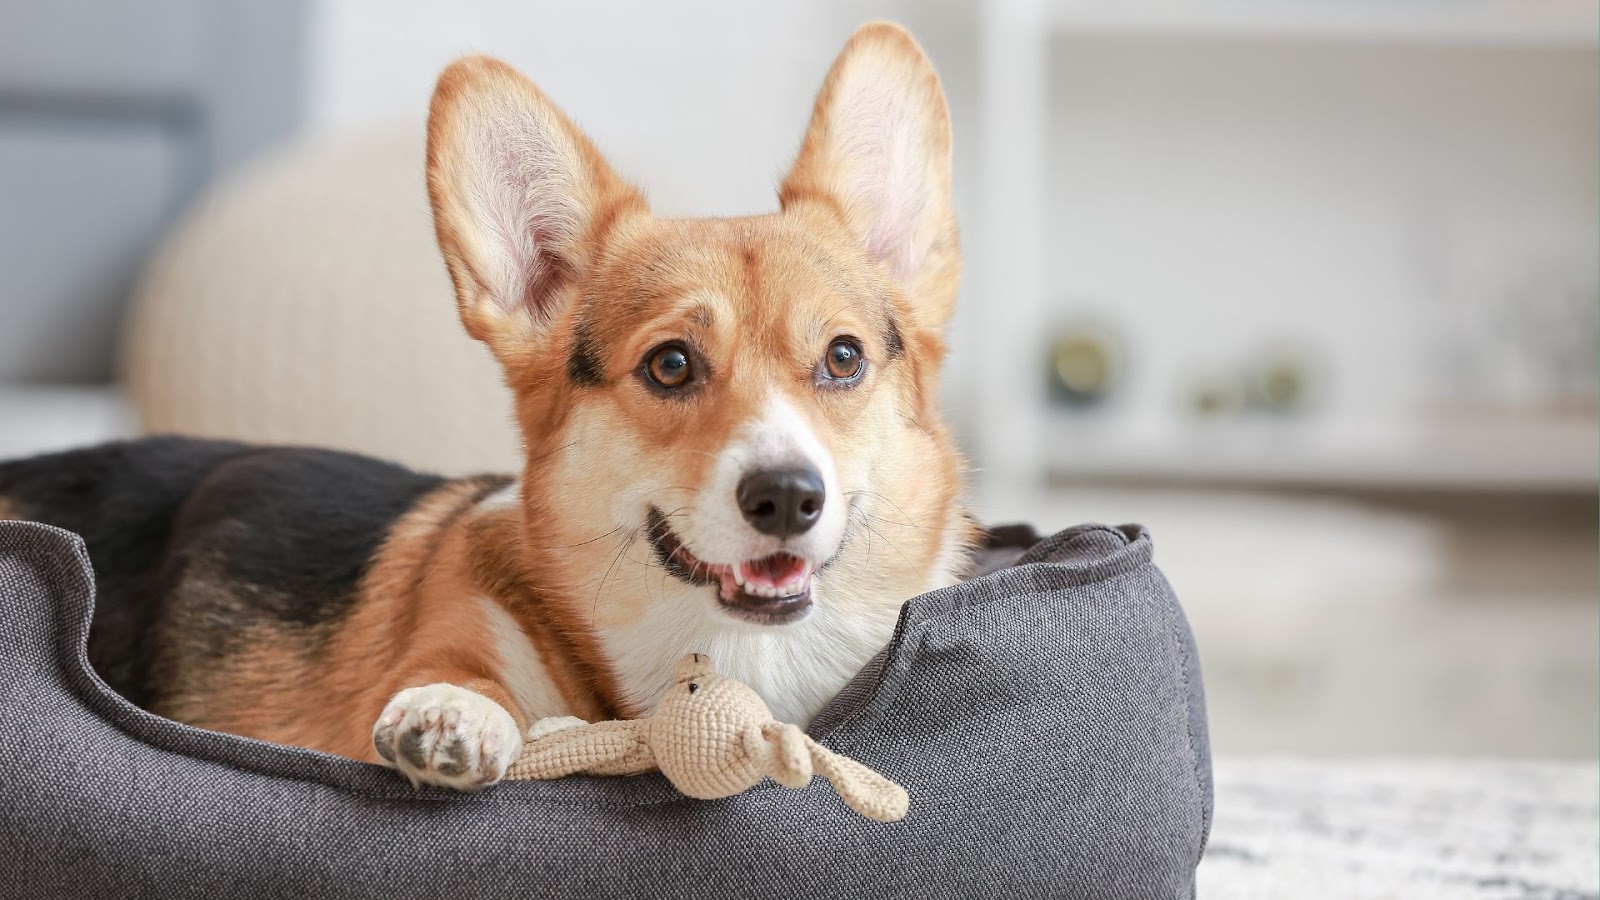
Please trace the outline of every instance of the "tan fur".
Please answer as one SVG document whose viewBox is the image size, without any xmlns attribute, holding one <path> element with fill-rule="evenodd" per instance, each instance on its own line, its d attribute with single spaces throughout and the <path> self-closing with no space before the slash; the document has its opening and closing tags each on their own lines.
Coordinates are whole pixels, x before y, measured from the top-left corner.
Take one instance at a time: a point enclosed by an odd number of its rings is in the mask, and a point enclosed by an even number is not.
<svg viewBox="0 0 1600 900">
<path fill-rule="evenodd" d="M 504 478 L 455 480 L 425 497 L 395 525 L 364 581 L 352 613 L 335 632 L 315 635 L 263 626 L 241 636 L 239 653 L 211 661 L 202 648 L 164 647 L 154 681 L 165 686 L 155 712 L 198 726 L 376 761 L 370 742 L 370 725 L 391 695 L 410 684 L 450 681 L 483 692 L 517 715 L 517 707 L 497 683 L 498 663 L 477 609 L 459 600 L 473 589 L 469 578 L 471 550 L 462 520 L 485 489 L 504 483 Z M 237 590 L 221 578 L 198 573 L 186 579 L 179 592 Z M 182 628 L 168 628 L 162 632 L 181 636 Z"/>
<path fill-rule="evenodd" d="M 831 615 L 886 637 L 900 602 L 950 576 L 974 535 L 960 507 L 962 462 L 938 413 L 937 380 L 960 264 L 949 194 L 949 124 L 937 76 L 913 40 L 896 26 L 875 23 L 856 33 L 825 81 L 796 163 L 781 187 L 781 212 L 754 217 L 685 221 L 657 219 L 571 122 L 526 79 L 499 61 L 478 57 L 458 61 L 441 75 L 429 117 L 428 185 L 439 240 L 466 331 L 488 345 L 504 368 L 528 454 L 515 503 L 482 502 L 496 482 L 473 478 L 450 483 L 427 497 L 395 525 L 361 588 L 353 613 L 328 635 L 265 631 L 241 636 L 242 651 L 223 667 L 203 664 L 199 653 L 175 649 L 165 671 L 175 689 L 162 711 L 195 724 L 376 761 L 369 730 L 388 700 L 404 688 L 449 681 L 503 705 L 523 728 L 532 717 L 572 713 L 590 719 L 641 715 L 653 689 L 622 676 L 618 634 L 645 626 L 674 585 L 652 560 L 641 523 L 647 501 L 671 515 L 698 495 L 729 439 L 778 402 L 794 410 L 836 463 L 851 517 L 848 539 L 818 584 Z M 860 112 L 884 99 L 908 104 L 897 114 L 915 124 L 907 151 L 925 161 L 884 178 L 851 155 L 849 129 L 877 126 Z M 667 340 L 690 340 L 710 368 L 693 394 L 664 400 L 635 375 L 649 350 Z M 511 660 L 500 656 L 505 640 L 476 598 L 508 612 L 559 703 L 549 708 L 519 709 Z M 484 227 L 483 219 L 503 206 L 484 170 L 502 164 L 558 200 L 505 227 Z M 813 374 L 829 342 L 842 334 L 859 340 L 870 368 L 859 387 L 820 389 Z M 568 359 L 588 346 L 605 374 L 599 385 L 569 378 Z M 916 195 L 886 215 L 872 205 L 885 186 Z M 228 590 L 201 577 L 189 590 Z"/>
</svg>

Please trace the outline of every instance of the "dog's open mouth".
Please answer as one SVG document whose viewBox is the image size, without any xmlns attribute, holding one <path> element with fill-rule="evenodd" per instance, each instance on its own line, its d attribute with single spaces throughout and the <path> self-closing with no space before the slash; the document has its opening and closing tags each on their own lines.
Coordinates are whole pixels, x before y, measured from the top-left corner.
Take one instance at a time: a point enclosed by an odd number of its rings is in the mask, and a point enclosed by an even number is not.
<svg viewBox="0 0 1600 900">
<path fill-rule="evenodd" d="M 649 538 L 659 562 L 669 574 L 690 585 L 716 585 L 718 601 L 724 609 L 741 618 L 758 624 L 777 625 L 797 621 L 809 613 L 812 603 L 811 592 L 816 569 L 810 562 L 794 554 L 781 552 L 731 565 L 707 563 L 695 557 L 671 529 L 664 514 L 653 507 L 649 510 Z"/>
</svg>

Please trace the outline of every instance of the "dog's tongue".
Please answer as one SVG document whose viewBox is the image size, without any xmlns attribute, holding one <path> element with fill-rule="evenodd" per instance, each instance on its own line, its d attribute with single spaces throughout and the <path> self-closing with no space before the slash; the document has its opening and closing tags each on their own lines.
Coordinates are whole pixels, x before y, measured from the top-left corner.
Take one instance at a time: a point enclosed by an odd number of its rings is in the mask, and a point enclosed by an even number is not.
<svg viewBox="0 0 1600 900">
<path fill-rule="evenodd" d="M 722 573 L 721 595 L 725 599 L 732 599 L 740 591 L 761 596 L 783 597 L 801 594 L 808 585 L 810 573 L 805 560 L 792 554 L 779 552 L 766 557 L 739 563 Z"/>
</svg>

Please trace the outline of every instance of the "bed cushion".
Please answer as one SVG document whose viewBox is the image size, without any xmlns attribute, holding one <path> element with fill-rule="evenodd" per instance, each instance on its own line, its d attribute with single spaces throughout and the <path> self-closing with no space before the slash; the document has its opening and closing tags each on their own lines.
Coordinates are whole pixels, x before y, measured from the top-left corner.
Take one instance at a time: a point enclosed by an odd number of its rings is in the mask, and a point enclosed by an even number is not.
<svg viewBox="0 0 1600 900">
<path fill-rule="evenodd" d="M 30 897 L 462 897 L 466 896 L 833 897 L 871 896 L 1153 898 L 1190 896 L 1211 819 L 1210 763 L 1198 661 L 1187 625 L 1169 586 L 1151 562 L 1151 539 L 1140 527 L 1079 526 L 1039 542 L 1008 568 L 907 602 L 892 642 L 811 724 L 813 737 L 902 783 L 912 796 L 909 815 L 897 824 L 874 823 L 852 813 L 821 778 L 798 792 L 768 782 L 719 802 L 683 799 L 659 775 L 505 783 L 471 796 L 411 786 L 387 768 L 192 728 L 143 712 L 106 688 L 85 661 L 94 582 L 81 541 L 68 532 L 32 523 L 0 522 L 0 856 L 0 892 Z"/>
</svg>

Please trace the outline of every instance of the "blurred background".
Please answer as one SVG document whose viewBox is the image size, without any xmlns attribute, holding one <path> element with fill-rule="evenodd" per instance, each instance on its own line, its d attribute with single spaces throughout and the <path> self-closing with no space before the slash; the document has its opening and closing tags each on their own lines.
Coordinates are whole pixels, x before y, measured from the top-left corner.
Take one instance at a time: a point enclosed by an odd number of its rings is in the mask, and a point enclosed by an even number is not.
<svg viewBox="0 0 1600 900">
<path fill-rule="evenodd" d="M 155 430 L 348 447 L 451 473 L 515 467 L 517 441 L 494 366 L 459 329 L 421 183 L 421 127 L 436 72 L 466 51 L 500 55 L 535 79 L 667 216 L 770 212 L 825 70 L 851 29 L 871 17 L 898 18 L 920 37 L 944 77 L 955 127 L 956 191 L 968 262 L 943 399 L 976 468 L 973 503 L 986 521 L 1028 520 L 1045 530 L 1087 520 L 1146 523 L 1201 640 L 1217 753 L 1594 757 L 1600 725 L 1597 600 L 1597 341 L 1600 337 L 1597 14 L 1593 0 L 1100 0 L 574 3 L 389 0 L 0 0 L 0 457 Z"/>
</svg>

